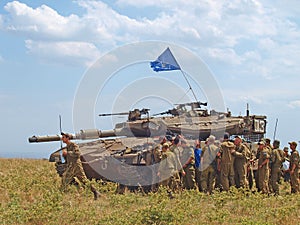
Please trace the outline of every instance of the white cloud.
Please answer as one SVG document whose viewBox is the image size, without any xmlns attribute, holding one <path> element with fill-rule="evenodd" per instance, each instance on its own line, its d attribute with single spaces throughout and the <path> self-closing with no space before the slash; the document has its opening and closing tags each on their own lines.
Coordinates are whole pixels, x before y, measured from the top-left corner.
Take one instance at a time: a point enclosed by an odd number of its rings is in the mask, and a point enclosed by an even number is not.
<svg viewBox="0 0 300 225">
<path fill-rule="evenodd" d="M 256 73 L 262 77 L 272 79 L 284 72 L 294 74 L 299 73 L 298 59 L 300 55 L 300 41 L 299 18 L 295 13 L 291 19 L 286 12 L 291 9 L 288 5 L 281 10 L 282 3 L 278 1 L 273 5 L 266 1 L 251 0 L 247 1 L 233 0 L 233 1 L 163 0 L 154 1 L 148 0 L 141 1 L 133 0 L 120 0 L 115 3 L 108 5 L 100 1 L 86 1 L 80 0 L 76 3 L 86 11 L 82 16 L 72 14 L 68 16 L 62 16 L 55 10 L 45 5 L 38 7 L 34 9 L 27 5 L 16 1 L 8 3 L 5 7 L 9 14 L 3 21 L 3 27 L 10 31 L 15 32 L 33 41 L 47 43 L 52 46 L 54 42 L 71 42 L 90 43 L 105 52 L 121 44 L 144 40 L 160 40 L 178 43 L 192 49 L 203 58 L 209 61 L 216 61 L 215 66 L 220 62 L 228 63 L 228 67 L 237 72 L 248 71 L 248 73 Z M 134 18 L 130 14 L 130 10 L 120 13 L 114 7 L 124 7 L 140 9 L 146 9 L 151 7 L 156 9 L 155 18 Z M 32 46 L 30 53 L 39 54 L 39 50 L 34 51 Z M 298 5 L 296 1 L 292 1 L 294 6 Z M 93 58 L 93 55 L 86 58 Z"/>
<path fill-rule="evenodd" d="M 76 39 L 76 35 L 77 31 L 81 28 L 80 22 L 80 18 L 73 14 L 67 17 L 64 17 L 60 15 L 53 9 L 45 5 L 43 5 L 35 9 L 32 8 L 23 3 L 17 1 L 13 1 L 6 4 L 5 9 L 9 14 L 9 21 L 7 25 L 7 29 L 14 32 L 20 33 L 28 37 L 35 38 L 40 39 L 38 38 L 48 39 L 57 38 L 62 39 L 72 37 Z"/>
<path fill-rule="evenodd" d="M 225 49 L 215 48 L 212 48 L 208 49 L 208 54 L 212 57 L 218 60 L 225 61 L 226 63 L 233 64 L 240 64 L 241 62 L 241 58 L 236 54 L 234 50 L 229 48 Z"/>
<path fill-rule="evenodd" d="M 84 63 L 87 67 L 92 62 L 96 61 L 100 55 L 99 51 L 93 44 L 84 42 L 39 42 L 31 40 L 26 40 L 26 46 L 30 54 L 40 57 L 41 61 L 46 59 L 51 62 L 55 62 L 62 61 L 69 64 L 75 65 L 79 63 Z"/>
<path fill-rule="evenodd" d="M 293 109 L 296 108 L 300 108 L 300 100 L 293 100 L 295 101 L 290 101 L 288 104 L 289 107 Z"/>
</svg>

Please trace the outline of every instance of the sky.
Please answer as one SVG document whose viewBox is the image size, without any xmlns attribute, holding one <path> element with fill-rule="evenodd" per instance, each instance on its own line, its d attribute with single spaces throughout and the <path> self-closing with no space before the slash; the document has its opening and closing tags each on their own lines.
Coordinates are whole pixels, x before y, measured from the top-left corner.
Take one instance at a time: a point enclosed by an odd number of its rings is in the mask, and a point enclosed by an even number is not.
<svg viewBox="0 0 300 225">
<path fill-rule="evenodd" d="M 235 115 L 245 115 L 247 102 L 250 107 L 250 114 L 267 115 L 267 137 L 280 139 L 282 149 L 290 141 L 299 141 L 300 116 L 300 2 L 296 0 L 227 0 L 160 0 L 154 1 L 150 0 L 84 1 L 35 0 L 9 1 L 1 0 L 0 5 L 0 131 L 1 140 L 0 157 L 33 158 L 48 158 L 52 152 L 60 147 L 60 143 L 51 143 L 29 144 L 27 138 L 33 135 L 53 135 L 59 133 L 59 115 L 61 115 L 63 130 L 73 133 L 78 132 L 74 127 L 74 107 L 77 95 L 83 81 L 93 66 L 111 52 L 128 45 L 150 41 L 163 42 L 186 49 L 199 58 L 211 73 L 224 98 L 224 105 Z M 125 106 L 151 108 L 152 113 L 168 110 L 176 101 L 172 102 L 156 96 L 158 104 L 151 105 L 147 100 L 131 102 L 129 97 L 122 100 L 122 105 L 116 104 L 129 87 L 138 89 L 138 93 L 146 90 L 145 85 L 157 85 L 150 79 L 151 75 L 147 60 L 154 60 L 163 49 L 158 48 L 150 54 L 146 50 L 142 61 L 122 68 L 108 79 L 97 94 L 93 110 L 95 114 L 94 121 L 98 129 L 111 129 L 113 124 L 97 118 L 97 114 L 121 110 L 125 110 Z M 167 77 L 157 77 L 160 84 L 168 82 L 180 87 L 183 94 L 187 84 L 176 73 Z M 195 90 L 202 100 L 206 100 L 204 90 Z M 172 92 L 179 99 L 171 85 L 163 95 Z M 142 73 L 141 79 L 133 73 Z M 178 60 L 179 55 L 174 54 Z"/>
</svg>

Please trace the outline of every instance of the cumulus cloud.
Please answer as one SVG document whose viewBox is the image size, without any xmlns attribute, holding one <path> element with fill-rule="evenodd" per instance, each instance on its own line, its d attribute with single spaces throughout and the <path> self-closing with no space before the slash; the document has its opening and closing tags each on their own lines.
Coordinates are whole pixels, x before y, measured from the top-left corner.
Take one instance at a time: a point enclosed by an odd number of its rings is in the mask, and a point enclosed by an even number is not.
<svg viewBox="0 0 300 225">
<path fill-rule="evenodd" d="M 40 41 L 26 40 L 26 46 L 30 54 L 32 54 L 41 57 L 40 59 L 43 60 L 47 59 L 47 61 L 53 62 L 62 61 L 65 63 L 72 65 L 76 65 L 76 63 L 84 63 L 87 67 L 92 62 L 96 61 L 100 55 L 100 54 L 96 46 L 90 43 L 84 42 L 44 42 Z"/>
<path fill-rule="evenodd" d="M 35 9 L 32 8 L 23 3 L 17 1 L 13 1 L 6 4 L 4 8 L 9 14 L 8 23 L 6 29 L 9 31 L 16 32 L 31 38 L 56 39 L 64 39 L 72 37 L 76 39 L 76 34 L 81 27 L 80 22 L 80 18 L 77 16 L 72 14 L 68 17 L 64 17 L 60 15 L 53 9 L 45 5 L 41 5 L 41 6 Z"/>
<path fill-rule="evenodd" d="M 290 7 L 279 8 L 282 4 L 276 0 L 273 6 L 267 2 L 254 0 L 246 1 L 235 0 L 231 1 L 221 1 L 217 0 L 209 1 L 160 0 L 156 1 L 120 0 L 108 5 L 101 1 L 86 1 L 80 0 L 75 2 L 86 11 L 81 16 L 73 14 L 66 16 L 61 15 L 55 10 L 43 4 L 35 9 L 25 4 L 15 1 L 6 4 L 5 9 L 8 13 L 2 23 L 2 27 L 8 31 L 16 33 L 36 42 L 43 42 L 46 46 L 47 40 L 52 47 L 53 42 L 64 43 L 70 42 L 89 43 L 103 51 L 107 51 L 121 44 L 144 40 L 160 40 L 174 42 L 188 47 L 205 59 L 216 65 L 220 62 L 228 63 L 236 71 L 247 70 L 249 74 L 254 72 L 267 79 L 272 79 L 284 71 L 295 75 L 300 71 L 297 60 L 300 56 L 300 38 L 299 23 L 288 16 L 287 11 Z M 141 9 L 149 9 L 149 14 L 154 7 L 156 12 L 154 16 L 137 18 L 132 15 L 130 8 Z M 117 7 L 127 7 L 130 9 L 119 12 Z M 28 49 L 33 54 L 40 54 L 39 50 Z M 88 58 L 93 58 L 95 54 L 93 50 Z M 64 52 L 55 52 L 64 56 Z M 294 6 L 297 1 L 293 1 Z"/>
</svg>

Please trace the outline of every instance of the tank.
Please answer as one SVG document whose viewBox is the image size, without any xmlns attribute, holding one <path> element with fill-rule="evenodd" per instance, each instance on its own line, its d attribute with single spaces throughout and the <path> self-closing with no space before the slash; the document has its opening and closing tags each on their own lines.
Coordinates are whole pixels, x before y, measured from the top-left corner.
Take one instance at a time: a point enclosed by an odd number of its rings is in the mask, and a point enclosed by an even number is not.
<svg viewBox="0 0 300 225">
<path fill-rule="evenodd" d="M 251 142 L 257 141 L 264 137 L 266 131 L 267 117 L 263 115 L 250 115 L 248 107 L 244 116 L 233 116 L 230 111 L 224 112 L 218 112 L 201 108 L 208 103 L 196 102 L 177 104 L 174 108 L 151 115 L 149 109 L 135 109 L 128 112 L 98 114 L 101 116 L 128 115 L 128 120 L 117 124 L 112 130 L 101 130 L 95 129 L 81 130 L 77 133 L 72 135 L 71 139 L 80 140 L 78 144 L 81 151 L 81 158 L 86 175 L 90 179 L 103 179 L 132 186 L 146 186 L 153 183 L 155 168 L 146 165 L 154 165 L 152 154 L 154 149 L 160 142 L 162 137 L 169 140 L 178 135 L 184 136 L 192 146 L 197 138 L 204 142 L 211 133 L 218 138 L 223 136 L 224 132 L 228 132 L 231 136 L 238 135 L 243 137 L 246 141 Z M 62 147 L 51 154 L 49 160 L 51 162 L 55 162 L 57 171 L 60 176 L 63 173 L 66 165 L 62 154 Z M 61 141 L 61 135 L 55 135 L 53 136 L 33 136 L 29 138 L 29 143 L 38 142 L 44 142 Z"/>
</svg>

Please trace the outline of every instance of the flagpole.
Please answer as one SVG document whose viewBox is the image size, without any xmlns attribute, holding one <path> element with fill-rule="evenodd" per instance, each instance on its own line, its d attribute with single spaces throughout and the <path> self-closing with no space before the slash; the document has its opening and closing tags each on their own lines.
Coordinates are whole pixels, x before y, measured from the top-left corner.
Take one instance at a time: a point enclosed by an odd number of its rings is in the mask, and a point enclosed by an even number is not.
<svg viewBox="0 0 300 225">
<path fill-rule="evenodd" d="M 174 55 L 173 57 L 175 61 L 179 67 L 182 74 L 188 85 L 190 90 L 191 90 L 194 97 L 196 101 L 197 103 L 198 101 L 194 92 L 185 74 L 181 68 L 180 64 L 178 63 Z M 171 52 L 169 48 L 170 47 L 166 48 Z"/>
<path fill-rule="evenodd" d="M 185 73 L 180 69 L 180 70 L 188 85 L 190 90 L 191 90 L 194 97 L 196 101 L 197 103 L 198 101 L 194 92 L 186 76 L 185 77 Z"/>
<path fill-rule="evenodd" d="M 169 47 L 167 47 L 167 49 L 158 57 L 156 61 L 152 62 L 150 62 L 151 67 L 155 72 L 173 70 L 180 70 L 189 87 L 189 88 L 191 91 L 197 103 L 198 101 L 194 92 L 185 74 L 182 70 L 179 64 L 174 56 L 171 51 Z M 166 67 L 167 66 L 169 67 Z"/>
</svg>

